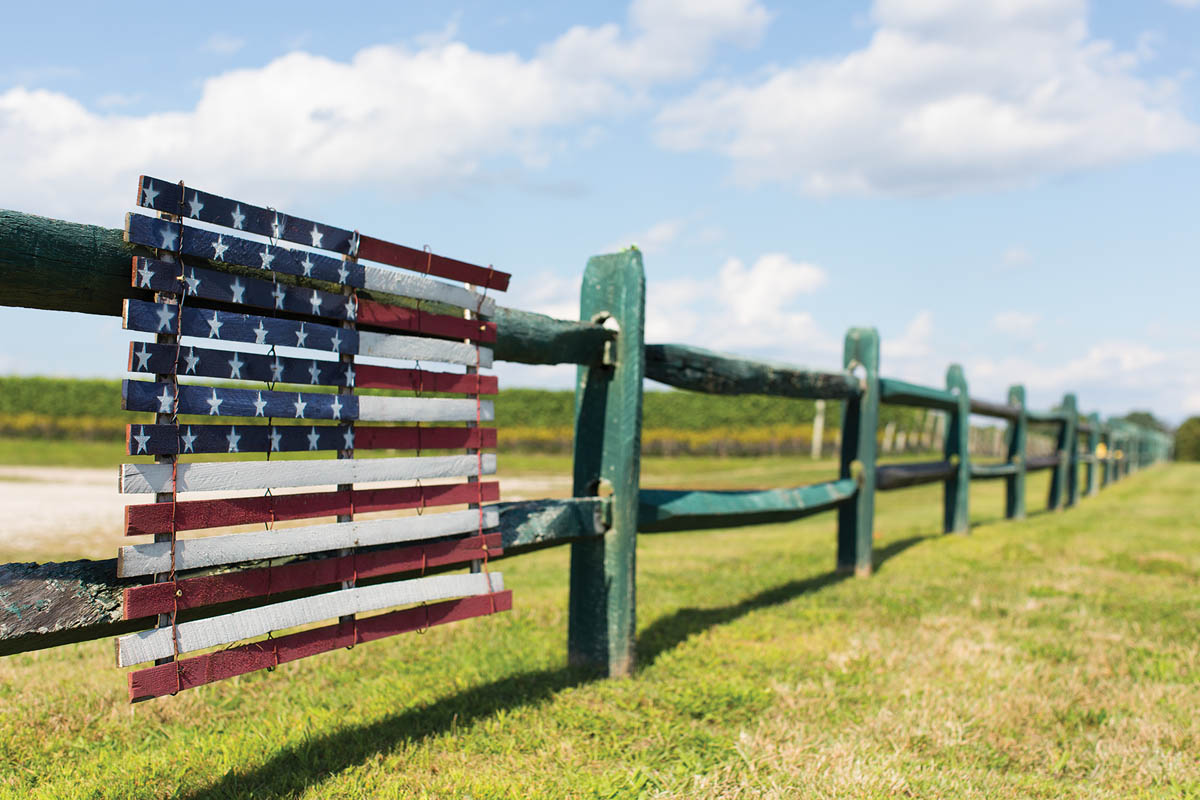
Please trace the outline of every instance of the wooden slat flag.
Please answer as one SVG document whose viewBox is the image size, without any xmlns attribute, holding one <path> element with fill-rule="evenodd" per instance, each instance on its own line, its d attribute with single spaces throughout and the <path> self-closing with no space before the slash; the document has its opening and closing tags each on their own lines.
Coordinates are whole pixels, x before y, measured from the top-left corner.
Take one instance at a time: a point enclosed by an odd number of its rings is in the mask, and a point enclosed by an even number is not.
<svg viewBox="0 0 1200 800">
<path fill-rule="evenodd" d="M 118 575 L 147 581 L 125 590 L 125 619 L 157 618 L 155 627 L 117 639 L 119 666 L 157 662 L 129 673 L 130 701 L 145 700 L 346 646 L 512 608 L 511 594 L 486 562 L 501 552 L 497 513 L 485 505 L 499 500 L 499 485 L 484 477 L 496 471 L 494 413 L 495 377 L 479 373 L 491 366 L 495 302 L 487 292 L 508 287 L 506 273 L 143 175 L 139 182 L 137 204 L 160 215 L 127 214 L 126 239 L 154 251 L 131 261 L 131 285 L 154 293 L 154 301 L 126 300 L 124 328 L 154 337 L 131 343 L 123 408 L 154 415 L 153 421 L 127 425 L 127 453 L 155 460 L 121 466 L 120 491 L 153 495 L 154 502 L 127 505 L 125 535 L 154 537 L 119 549 Z M 383 458 L 355 459 L 358 451 L 400 451 Z M 204 454 L 235 454 L 236 461 L 204 461 Z M 469 566 L 471 571 L 428 576 L 427 571 Z M 357 363 L 358 355 L 381 359 L 384 365 Z M 179 496 L 190 492 L 214 493 L 201 498 Z"/>
</svg>

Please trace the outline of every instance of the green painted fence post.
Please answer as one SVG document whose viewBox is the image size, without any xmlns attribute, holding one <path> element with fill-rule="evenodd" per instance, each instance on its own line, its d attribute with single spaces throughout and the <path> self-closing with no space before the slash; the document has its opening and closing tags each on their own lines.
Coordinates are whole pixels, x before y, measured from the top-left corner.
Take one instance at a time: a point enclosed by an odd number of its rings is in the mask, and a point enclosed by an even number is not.
<svg viewBox="0 0 1200 800">
<path fill-rule="evenodd" d="M 1008 389 L 1008 404 L 1020 407 L 1019 416 L 1008 424 L 1007 435 L 1008 445 L 1007 462 L 1016 466 L 1016 472 L 1006 478 L 1005 515 L 1007 519 L 1024 519 L 1026 515 L 1026 460 L 1027 420 L 1024 386 L 1014 385 Z"/>
<path fill-rule="evenodd" d="M 872 568 L 872 547 L 876 468 L 876 433 L 878 425 L 880 397 L 879 382 L 879 337 L 875 328 L 852 328 L 846 335 L 844 349 L 844 368 L 861 375 L 862 395 L 845 400 L 842 423 L 840 478 L 856 478 L 859 488 L 854 498 L 840 505 L 838 519 L 837 569 L 841 572 L 852 572 L 861 577 L 870 575 Z"/>
<path fill-rule="evenodd" d="M 1111 426 L 1104 423 L 1101 427 L 1101 442 L 1104 448 L 1104 457 L 1100 462 L 1100 488 L 1106 488 L 1111 480 L 1111 472 L 1113 460 L 1113 440 Z"/>
<path fill-rule="evenodd" d="M 1077 414 L 1074 394 L 1066 394 L 1064 398 L 1060 410 L 1064 421 L 1059 426 L 1057 441 L 1058 464 L 1053 470 L 1047 505 L 1048 510 L 1059 510 L 1064 508 L 1064 502 L 1068 495 L 1068 487 L 1072 461 L 1077 464 L 1077 455 L 1072 459 L 1071 448 L 1077 449 L 1075 431 L 1077 424 Z"/>
<path fill-rule="evenodd" d="M 944 444 L 944 457 L 956 467 L 952 476 L 945 481 L 944 494 L 944 531 L 964 533 L 969 531 L 969 498 L 970 476 L 969 436 L 970 418 L 970 399 L 964 372 L 960 365 L 954 363 L 947 369 L 946 388 L 957 395 L 958 409 L 948 413 L 947 428 Z"/>
<path fill-rule="evenodd" d="M 1079 416 L 1076 395 L 1071 394 L 1064 396 L 1064 409 L 1069 418 L 1066 427 L 1067 469 L 1067 480 L 1065 488 L 1065 507 L 1074 507 L 1078 502 L 1080 493 L 1079 456 L 1079 437 L 1078 424 Z"/>
<path fill-rule="evenodd" d="M 1099 475 L 1098 452 L 1101 439 L 1101 425 L 1098 413 L 1093 413 L 1088 416 L 1089 430 L 1087 445 L 1089 457 L 1086 467 L 1086 480 L 1087 488 L 1085 496 L 1091 497 L 1098 493 L 1099 487 Z"/>
<path fill-rule="evenodd" d="M 568 663 L 596 668 L 610 676 L 630 675 L 634 667 L 636 545 L 642 414 L 642 388 L 645 371 L 644 348 L 645 282 L 641 252 L 633 248 L 618 254 L 593 257 L 588 262 L 581 290 L 581 320 L 615 323 L 619 331 L 611 346 L 606 346 L 603 362 L 579 366 L 576 391 L 573 496 L 596 496 L 603 480 L 611 484 L 612 525 L 604 536 L 574 541 L 571 550 L 568 644 Z"/>
</svg>

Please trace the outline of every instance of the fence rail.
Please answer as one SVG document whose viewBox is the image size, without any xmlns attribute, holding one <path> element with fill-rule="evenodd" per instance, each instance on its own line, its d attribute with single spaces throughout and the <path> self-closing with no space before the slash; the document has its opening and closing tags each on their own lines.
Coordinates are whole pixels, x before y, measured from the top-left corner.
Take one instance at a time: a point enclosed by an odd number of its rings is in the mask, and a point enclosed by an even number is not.
<svg viewBox="0 0 1200 800">
<path fill-rule="evenodd" d="M 871 572 L 875 492 L 941 482 L 944 486 L 944 531 L 966 532 L 970 480 L 1005 480 L 1005 517 L 1024 517 L 1026 475 L 1035 470 L 1054 470 L 1046 508 L 1062 509 L 1079 501 L 1079 464 L 1086 468 L 1086 496 L 1136 470 L 1170 457 L 1171 442 L 1164 434 L 1119 420 L 1081 419 L 1072 394 L 1055 410 L 1026 409 L 1024 387 L 1012 386 L 1004 403 L 970 397 L 962 369 L 951 365 L 944 389 L 879 376 L 879 337 L 872 328 L 856 328 L 847 333 L 842 370 L 820 371 L 721 354 L 681 344 L 644 344 L 644 277 L 641 253 L 633 250 L 589 260 L 583 281 L 580 323 L 497 306 L 494 359 L 525 364 L 578 364 L 572 499 L 497 504 L 505 558 L 561 543 L 571 545 L 568 659 L 618 675 L 634 668 L 635 554 L 637 532 L 692 530 L 776 522 L 837 510 L 837 566 L 864 576 Z M 753 394 L 844 401 L 838 477 L 815 485 L 757 491 L 640 490 L 641 400 L 645 377 L 681 389 L 712 394 Z M 130 258 L 148 253 L 123 241 L 121 232 L 0 209 L 0 305 L 119 316 L 124 298 L 149 299 L 149 293 L 129 287 Z M 116 579 L 115 560 L 0 565 L 0 654 L 21 652 L 151 627 L 154 620 L 121 620 L 121 592 L 133 581 Z M 921 463 L 877 464 L 880 403 L 916 406 L 947 414 L 942 460 Z M 971 413 L 1006 419 L 1007 458 L 1001 463 L 973 463 L 967 443 Z M 1029 425 L 1052 427 L 1057 451 L 1050 456 L 1026 457 Z M 206 615 L 234 610 L 232 604 L 191 613 Z"/>
</svg>

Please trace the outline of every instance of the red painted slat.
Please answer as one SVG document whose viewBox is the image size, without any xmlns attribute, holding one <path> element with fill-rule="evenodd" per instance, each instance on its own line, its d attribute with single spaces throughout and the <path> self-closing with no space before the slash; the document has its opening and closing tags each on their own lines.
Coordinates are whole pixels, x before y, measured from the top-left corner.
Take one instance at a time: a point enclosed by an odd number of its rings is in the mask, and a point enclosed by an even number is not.
<svg viewBox="0 0 1200 800">
<path fill-rule="evenodd" d="M 133 671 L 128 674 L 130 702 L 144 700 L 169 694 L 336 649 L 465 619 L 512 609 L 511 590 L 488 595 L 453 600 L 386 613 L 226 649 L 195 657 Z"/>
<path fill-rule="evenodd" d="M 357 579 L 363 579 L 498 556 L 502 553 L 500 534 L 496 533 L 459 540 L 396 548 L 273 567 L 252 569 L 221 575 L 212 575 L 126 588 L 124 592 L 124 619 L 135 619 L 180 610 L 315 587 Z"/>
<path fill-rule="evenodd" d="M 356 323 L 434 336 L 464 339 L 477 342 L 489 343 L 496 341 L 496 324 L 447 315 L 435 314 L 401 306 L 389 305 L 364 298 L 359 301 L 356 318 Z"/>
<path fill-rule="evenodd" d="M 450 484 L 236 498 L 127 505 L 125 512 L 125 536 L 170 533 L 173 519 L 175 531 L 333 516 L 343 514 L 393 510 L 495 501 L 499 499 L 499 483 L 493 482 Z"/>
<path fill-rule="evenodd" d="M 489 395 L 498 393 L 498 378 L 494 375 L 448 373 L 411 369 L 402 369 L 363 364 L 355 365 L 356 387 L 450 393 L 463 393 Z"/>
<path fill-rule="evenodd" d="M 355 429 L 355 448 L 371 449 L 426 450 L 473 448 L 478 449 L 496 448 L 498 431 L 494 428 L 423 428 L 412 426 L 367 426 L 357 425 Z"/>
<path fill-rule="evenodd" d="M 437 276 L 502 291 L 506 290 L 511 276 L 507 273 L 471 264 L 454 259 L 367 236 L 361 236 L 358 252 L 358 258 L 398 267 L 416 272 Z"/>
</svg>

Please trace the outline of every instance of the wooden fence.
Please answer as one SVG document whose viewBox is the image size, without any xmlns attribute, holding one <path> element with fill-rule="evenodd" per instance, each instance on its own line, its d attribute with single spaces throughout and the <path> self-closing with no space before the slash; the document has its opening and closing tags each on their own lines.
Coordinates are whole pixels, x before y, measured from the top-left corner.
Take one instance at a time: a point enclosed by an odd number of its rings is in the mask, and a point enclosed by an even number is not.
<svg viewBox="0 0 1200 800">
<path fill-rule="evenodd" d="M 574 438 L 573 498 L 498 504 L 505 558 L 560 543 L 571 545 L 568 660 L 620 676 L 634 669 L 637 533 L 738 526 L 792 520 L 824 511 L 837 511 L 837 568 L 870 575 L 875 493 L 930 483 L 944 484 L 944 531 L 967 532 L 970 480 L 1005 480 L 1005 516 L 1024 517 L 1026 475 L 1037 470 L 1053 470 L 1047 508 L 1061 510 L 1079 502 L 1082 465 L 1086 495 L 1171 455 L 1167 435 L 1126 422 L 1081 415 L 1071 393 L 1051 412 L 1027 409 L 1023 387 L 1012 386 L 1004 403 L 971 398 L 962 368 L 950 366 L 944 389 L 880 377 L 879 336 L 873 328 L 854 328 L 847 334 L 841 370 L 817 371 L 718 354 L 683 344 L 644 344 L 645 284 L 641 253 L 634 250 L 589 259 L 584 276 L 578 323 L 497 306 L 494 359 L 526 364 L 578 364 Z M 844 402 L 839 473 L 831 481 L 807 486 L 757 491 L 642 490 L 639 486 L 642 392 L 645 377 L 679 389 L 715 394 L 757 394 Z M 0 305 L 119 316 L 124 298 L 150 299 L 150 292 L 129 287 L 130 257 L 146 253 L 122 241 L 122 232 L 0 210 Z M 155 618 L 122 620 L 121 591 L 133 581 L 117 579 L 114 560 L 0 565 L 0 655 L 26 651 L 154 627 Z M 877 464 L 880 403 L 918 406 L 947 414 L 942 459 L 920 463 Z M 973 462 L 969 448 L 970 418 L 973 413 L 1006 421 L 1007 458 L 997 463 Z M 1031 426 L 1052 430 L 1058 447 L 1053 454 L 1027 458 L 1026 447 Z M 261 599 L 226 605 L 220 613 L 261 604 Z"/>
</svg>

